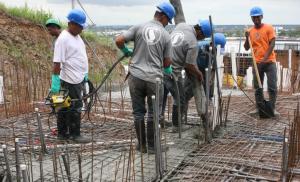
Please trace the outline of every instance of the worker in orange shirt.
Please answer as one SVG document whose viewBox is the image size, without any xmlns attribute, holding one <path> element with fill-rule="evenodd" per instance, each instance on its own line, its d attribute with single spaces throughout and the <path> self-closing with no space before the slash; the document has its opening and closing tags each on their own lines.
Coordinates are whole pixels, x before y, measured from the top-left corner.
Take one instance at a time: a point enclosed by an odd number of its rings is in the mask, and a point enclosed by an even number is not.
<svg viewBox="0 0 300 182">
<path fill-rule="evenodd" d="M 246 39 L 244 46 L 246 50 L 250 50 L 250 46 L 248 37 L 249 37 L 252 45 L 254 55 L 252 55 L 255 59 L 257 64 L 259 75 L 263 86 L 264 74 L 266 74 L 267 78 L 267 83 L 269 96 L 269 100 L 268 102 L 271 107 L 272 113 L 271 115 L 274 115 L 275 105 L 277 93 L 277 81 L 276 60 L 276 56 L 274 51 L 275 43 L 275 32 L 273 26 L 268 24 L 262 23 L 263 15 L 263 10 L 259 7 L 253 7 L 250 11 L 250 15 L 253 22 L 255 26 L 252 27 L 245 33 Z M 263 92 L 263 88 L 259 88 L 259 87 L 255 72 L 253 72 L 254 77 L 253 78 L 255 91 L 256 107 L 257 107 L 256 112 L 262 107 L 259 107 L 265 104 Z"/>
</svg>

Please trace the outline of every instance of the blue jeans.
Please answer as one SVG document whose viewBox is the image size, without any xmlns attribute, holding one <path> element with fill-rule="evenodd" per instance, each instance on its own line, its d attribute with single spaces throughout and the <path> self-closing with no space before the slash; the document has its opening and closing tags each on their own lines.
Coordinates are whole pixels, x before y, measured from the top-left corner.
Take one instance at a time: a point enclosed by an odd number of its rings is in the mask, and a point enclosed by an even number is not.
<svg viewBox="0 0 300 182">
<path fill-rule="evenodd" d="M 267 82 L 269 97 L 270 102 L 272 107 L 275 108 L 276 99 L 277 95 L 277 75 L 276 64 L 272 62 L 269 62 L 265 63 L 261 63 L 257 64 L 259 75 L 263 86 L 264 77 L 265 75 L 263 74 L 266 74 L 267 78 Z M 253 70 L 253 82 L 255 90 L 255 97 L 257 108 L 259 103 L 263 103 L 264 101 L 263 89 L 259 87 L 255 72 L 254 68 Z"/>
<path fill-rule="evenodd" d="M 144 139 L 145 133 L 145 129 L 144 120 L 146 112 L 147 112 L 147 134 L 148 145 L 150 146 L 154 146 L 154 132 L 153 111 L 153 106 L 152 99 L 151 97 L 156 94 L 156 87 L 155 83 L 145 81 L 131 75 L 130 75 L 128 79 L 129 88 L 132 102 L 132 106 L 135 125 L 138 138 L 139 142 L 142 142 L 144 145 L 145 137 Z M 160 101 L 162 101 L 162 97 L 163 91 L 162 85 L 161 84 L 160 93 Z M 147 104 L 148 112 L 147 110 L 145 101 L 147 98 Z M 161 105 L 160 103 L 160 107 L 159 112 L 161 109 Z M 140 136 L 142 139 L 142 141 L 140 141 Z M 139 126 L 141 127 L 139 128 L 137 128 L 137 126 Z M 141 128 L 142 130 L 143 131 L 138 130 Z M 142 127 L 140 124 L 141 123 Z"/>
<path fill-rule="evenodd" d="M 165 75 L 164 78 L 164 93 L 162 111 L 162 115 L 165 111 L 165 110 L 167 98 L 168 93 L 170 92 L 173 98 L 172 118 L 172 122 L 174 126 L 178 126 L 178 117 L 177 102 L 179 102 L 181 107 L 181 113 L 183 113 L 182 107 L 183 108 L 185 102 L 184 97 L 183 81 L 182 77 L 179 77 L 177 82 L 179 94 L 179 101 L 177 101 L 177 93 L 175 84 L 175 80 L 170 76 L 169 75 Z"/>
</svg>

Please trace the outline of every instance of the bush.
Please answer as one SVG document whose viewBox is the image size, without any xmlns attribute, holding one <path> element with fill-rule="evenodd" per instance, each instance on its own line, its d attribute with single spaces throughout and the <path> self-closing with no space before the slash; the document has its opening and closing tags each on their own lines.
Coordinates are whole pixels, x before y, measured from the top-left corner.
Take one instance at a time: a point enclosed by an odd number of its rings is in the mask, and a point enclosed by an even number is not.
<svg viewBox="0 0 300 182">
<path fill-rule="evenodd" d="M 44 24 L 48 19 L 52 17 L 52 14 L 41 9 L 42 10 L 34 10 L 27 7 L 26 3 L 24 7 L 7 7 L 2 3 L 0 3 L 0 10 L 2 10 L 11 16 L 22 18 L 33 22 L 34 23 L 40 24 Z"/>
</svg>

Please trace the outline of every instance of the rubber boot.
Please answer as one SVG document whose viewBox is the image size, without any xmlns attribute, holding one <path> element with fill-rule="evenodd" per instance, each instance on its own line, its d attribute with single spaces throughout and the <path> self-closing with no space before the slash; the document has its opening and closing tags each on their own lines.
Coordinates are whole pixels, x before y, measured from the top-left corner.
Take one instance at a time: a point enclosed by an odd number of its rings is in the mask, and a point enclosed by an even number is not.
<svg viewBox="0 0 300 182">
<path fill-rule="evenodd" d="M 69 111 L 68 113 L 66 109 L 62 109 L 58 111 L 57 118 L 57 130 L 58 132 L 57 137 L 59 140 L 63 140 L 68 139 L 68 131 L 69 115 Z"/>
<path fill-rule="evenodd" d="M 71 118 L 70 116 L 69 130 L 70 128 L 70 135 L 75 137 L 76 136 L 80 136 L 80 132 L 81 118 L 81 113 L 75 112 L 77 111 L 72 111 L 70 114 Z"/>
<path fill-rule="evenodd" d="M 148 119 L 147 124 L 147 137 L 148 147 L 151 148 L 151 147 L 154 148 L 154 124 L 153 120 L 151 120 L 149 121 Z"/>
<path fill-rule="evenodd" d="M 182 122 L 183 124 L 187 124 L 187 120 L 188 110 L 188 104 L 184 104 L 186 105 L 182 106 L 183 116 Z"/>
<path fill-rule="evenodd" d="M 137 147 L 136 145 L 136 150 L 137 150 L 144 153 L 145 151 L 146 153 L 146 145 L 145 128 L 145 124 L 144 120 L 140 120 L 142 121 L 134 121 L 136 133 L 137 138 L 138 142 Z"/>
<path fill-rule="evenodd" d="M 178 127 L 178 109 L 177 105 L 173 105 L 172 112 L 172 120 L 173 126 Z"/>
</svg>

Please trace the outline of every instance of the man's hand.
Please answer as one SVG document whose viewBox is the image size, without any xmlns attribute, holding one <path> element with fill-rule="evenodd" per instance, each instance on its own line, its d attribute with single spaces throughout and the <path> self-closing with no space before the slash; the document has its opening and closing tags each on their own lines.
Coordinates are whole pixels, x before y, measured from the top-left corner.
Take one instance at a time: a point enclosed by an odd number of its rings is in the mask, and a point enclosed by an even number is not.
<svg viewBox="0 0 300 182">
<path fill-rule="evenodd" d="M 169 76 L 173 71 L 171 64 L 170 66 L 164 68 L 164 73 L 168 74 Z"/>
<path fill-rule="evenodd" d="M 247 31 L 245 31 L 245 37 L 248 38 L 250 33 Z"/>
<path fill-rule="evenodd" d="M 124 46 L 121 50 L 127 58 L 128 57 L 129 57 L 133 55 L 133 50 L 129 48 L 125 45 Z"/>
<path fill-rule="evenodd" d="M 55 74 L 53 74 L 51 80 L 52 80 L 51 87 L 51 93 L 52 93 L 54 94 L 59 92 L 60 88 L 60 80 L 59 75 Z"/>
<path fill-rule="evenodd" d="M 245 50 L 249 50 L 250 48 L 249 39 L 249 35 L 250 35 L 249 31 L 245 31 L 245 35 L 246 39 L 244 45 Z"/>
<path fill-rule="evenodd" d="M 89 81 L 88 80 L 88 73 L 86 73 L 84 79 L 85 82 Z"/>
</svg>

